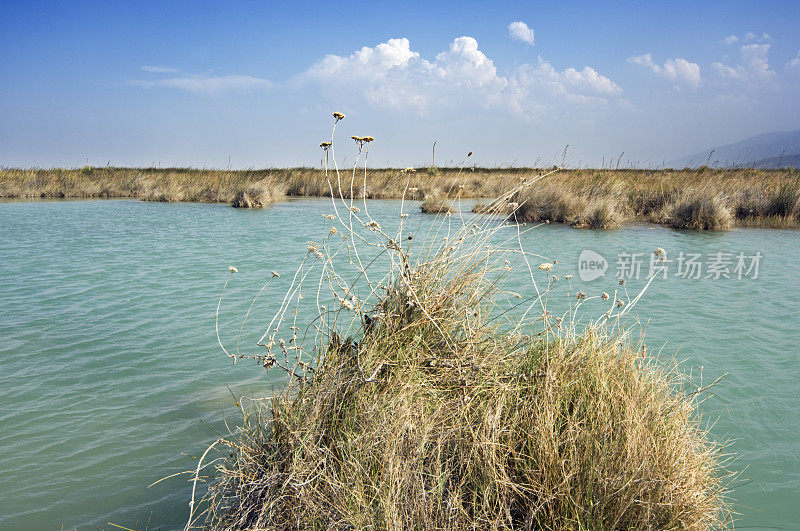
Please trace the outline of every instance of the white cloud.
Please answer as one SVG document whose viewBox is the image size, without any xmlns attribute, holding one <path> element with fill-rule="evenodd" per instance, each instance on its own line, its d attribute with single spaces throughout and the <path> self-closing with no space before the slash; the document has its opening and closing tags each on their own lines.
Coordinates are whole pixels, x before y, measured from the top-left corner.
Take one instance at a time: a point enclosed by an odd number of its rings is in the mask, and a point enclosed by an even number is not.
<svg viewBox="0 0 800 531">
<path fill-rule="evenodd" d="M 466 104 L 472 108 L 503 107 L 528 118 L 548 107 L 556 100 L 588 104 L 604 103 L 611 97 L 618 97 L 623 91 L 617 84 L 588 66 L 580 70 L 569 68 L 559 72 L 540 57 L 538 65 L 523 64 L 515 71 L 506 75 L 499 74 L 493 61 L 480 50 L 476 40 L 468 35 L 453 40 L 448 49 L 436 55 L 433 60 L 427 60 L 411 49 L 408 38 L 391 39 L 374 47 L 364 47 L 348 56 L 328 55 L 298 77 L 299 84 L 315 83 L 328 93 L 333 92 L 338 99 L 355 96 L 374 106 L 398 110 L 415 109 L 421 112 L 436 107 Z"/>
<path fill-rule="evenodd" d="M 528 117 L 532 112 L 536 113 L 557 102 L 563 102 L 573 105 L 603 106 L 613 97 L 617 102 L 623 90 L 618 85 L 592 68 L 587 66 L 580 70 L 569 68 L 562 71 L 556 70 L 551 64 L 540 57 L 538 65 L 523 64 L 518 68 L 512 81 L 512 88 L 509 105 L 523 115 Z"/>
<path fill-rule="evenodd" d="M 170 87 L 193 92 L 216 92 L 230 90 L 248 90 L 260 88 L 269 88 L 274 84 L 266 79 L 249 76 L 234 75 L 218 76 L 210 76 L 190 75 L 188 76 L 174 77 L 155 80 L 139 80 L 132 82 L 140 86 L 149 88 L 156 87 Z"/>
<path fill-rule="evenodd" d="M 391 39 L 372 48 L 366 46 L 347 57 L 342 57 L 334 55 L 328 55 L 321 61 L 312 67 L 309 73 L 314 76 L 325 77 L 332 75 L 339 75 L 354 76 L 359 78 L 373 76 L 385 76 L 395 69 L 399 70 L 405 68 L 411 60 L 419 57 L 419 53 L 411 51 L 408 39 Z"/>
<path fill-rule="evenodd" d="M 717 72 L 721 77 L 729 79 L 741 79 L 745 77 L 746 73 L 745 69 L 741 66 L 737 66 L 736 68 L 726 65 L 720 62 L 713 62 L 711 66 L 713 70 Z"/>
<path fill-rule="evenodd" d="M 534 86 L 547 87 L 555 94 L 576 94 L 588 96 L 616 96 L 622 93 L 622 89 L 618 85 L 608 78 L 599 74 L 596 70 L 587 66 L 581 71 L 572 68 L 568 68 L 562 72 L 555 70 L 550 63 L 541 59 L 537 66 L 527 65 L 522 65 L 518 71 L 518 81 L 523 86 Z"/>
<path fill-rule="evenodd" d="M 664 77 L 670 81 L 677 88 L 682 85 L 695 89 L 700 86 L 701 80 L 700 68 L 699 65 L 682 58 L 667 59 L 664 64 L 660 66 L 653 61 L 652 57 L 649 53 L 641 55 L 629 57 L 628 62 L 649 68 L 654 73 Z"/>
<path fill-rule="evenodd" d="M 740 51 L 741 59 L 741 64 L 732 66 L 717 62 L 712 63 L 712 68 L 717 74 L 723 78 L 731 80 L 736 80 L 753 84 L 764 83 L 773 81 L 777 74 L 770 67 L 768 60 L 768 54 L 771 44 L 750 44 L 742 46 Z"/>
<path fill-rule="evenodd" d="M 720 41 L 725 44 L 730 45 L 734 44 L 739 41 L 739 37 L 735 35 L 730 35 L 726 37 Z"/>
<path fill-rule="evenodd" d="M 146 65 L 139 68 L 143 71 L 153 73 L 177 73 L 181 71 L 175 68 L 163 66 L 148 66 Z"/>
<path fill-rule="evenodd" d="M 789 68 L 795 68 L 799 66 L 800 66 L 800 51 L 798 51 L 797 55 L 792 59 L 788 62 L 786 66 Z"/>
<path fill-rule="evenodd" d="M 508 29 L 509 36 L 513 39 L 532 45 L 534 44 L 534 30 L 525 23 L 520 21 L 514 21 L 509 24 Z"/>
<path fill-rule="evenodd" d="M 768 42 L 772 40 L 771 36 L 768 33 L 764 32 L 759 36 L 752 32 L 747 32 L 744 37 L 744 42 L 749 42 L 757 40 L 761 42 Z"/>
<path fill-rule="evenodd" d="M 407 38 L 398 38 L 370 47 L 366 46 L 346 57 L 329 54 L 299 76 L 300 83 L 319 83 L 327 93 L 334 89 L 345 93 L 356 92 L 375 105 L 396 108 L 412 107 L 423 108 L 427 105 L 429 94 L 428 85 L 443 74 L 435 72 L 436 68 L 432 63 L 420 58 L 420 53 L 410 50 L 410 44 Z"/>
<path fill-rule="evenodd" d="M 479 50 L 477 41 L 473 37 L 463 36 L 454 40 L 450 45 L 449 51 L 439 53 L 436 57 L 435 66 L 436 73 L 445 81 L 464 86 L 487 86 L 499 89 L 506 85 L 506 79 L 497 75 L 497 70 L 492 61 L 484 53 Z"/>
</svg>

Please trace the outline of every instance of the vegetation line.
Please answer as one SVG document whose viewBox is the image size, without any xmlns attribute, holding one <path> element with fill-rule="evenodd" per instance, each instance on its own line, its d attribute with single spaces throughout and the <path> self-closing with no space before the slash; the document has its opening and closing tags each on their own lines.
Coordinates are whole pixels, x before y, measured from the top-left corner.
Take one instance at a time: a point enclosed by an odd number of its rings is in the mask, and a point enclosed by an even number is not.
<svg viewBox="0 0 800 531">
<path fill-rule="evenodd" d="M 669 170 L 565 170 L 544 185 L 529 189 L 508 201 L 524 205 L 517 214 L 518 221 L 553 221 L 578 227 L 607 228 L 635 222 L 660 223 L 679 229 L 725 229 L 735 226 L 790 228 L 800 226 L 800 171 L 789 168 L 777 170 L 745 169 L 701 169 Z M 135 198 L 148 201 L 228 203 L 236 207 L 251 208 L 264 206 L 288 196 L 311 197 L 350 196 L 351 190 L 327 179 L 324 171 L 306 168 L 230 171 L 171 168 L 102 168 L 87 167 L 80 169 L 0 169 L 0 198 Z M 364 169 L 364 178 L 350 182 L 354 198 L 426 200 L 422 211 L 443 213 L 453 209 L 452 198 L 494 198 L 521 183 L 535 179 L 544 170 L 533 168 L 472 168 L 461 171 L 457 168 L 397 169 Z"/>
</svg>

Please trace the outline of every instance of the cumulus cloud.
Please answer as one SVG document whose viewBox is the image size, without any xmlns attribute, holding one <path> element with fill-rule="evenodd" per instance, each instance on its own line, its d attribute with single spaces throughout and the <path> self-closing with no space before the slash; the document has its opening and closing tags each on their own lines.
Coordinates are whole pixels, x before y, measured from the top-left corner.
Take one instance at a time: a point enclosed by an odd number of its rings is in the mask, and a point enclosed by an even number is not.
<svg viewBox="0 0 800 531">
<path fill-rule="evenodd" d="M 398 71 L 407 67 L 410 61 L 419 57 L 419 53 L 411 51 L 408 39 L 403 38 L 399 39 L 391 39 L 372 48 L 366 46 L 355 52 L 348 57 L 342 57 L 332 54 L 325 56 L 323 60 L 317 63 L 307 72 L 309 76 L 323 78 L 336 75 L 354 76 L 360 78 L 372 76 L 384 77 L 390 74 L 393 70 Z"/>
<path fill-rule="evenodd" d="M 740 50 L 741 64 L 733 65 L 729 65 L 718 62 L 712 63 L 711 67 L 719 76 L 725 79 L 739 81 L 754 84 L 770 82 L 775 79 L 776 73 L 770 67 L 768 60 L 768 54 L 771 44 L 750 44 L 742 46 Z"/>
<path fill-rule="evenodd" d="M 570 67 L 560 72 L 540 58 L 537 65 L 522 64 L 516 71 L 503 75 L 499 73 L 494 63 L 479 47 L 478 42 L 473 37 L 464 36 L 453 39 L 448 49 L 439 53 L 430 61 L 412 49 L 407 38 L 390 39 L 373 47 L 364 47 L 348 56 L 327 55 L 298 77 L 299 84 L 315 83 L 328 92 L 336 90 L 339 97 L 356 96 L 375 106 L 399 110 L 411 108 L 422 112 L 434 106 L 444 106 L 462 103 L 480 107 L 504 107 L 527 117 L 540 111 L 555 99 L 580 103 L 601 103 L 622 93 L 622 88 L 589 66 L 579 70 Z"/>
<path fill-rule="evenodd" d="M 788 62 L 786 66 L 789 68 L 795 68 L 799 66 L 800 66 L 800 51 L 798 51 L 797 55 L 792 59 Z"/>
<path fill-rule="evenodd" d="M 534 44 L 534 30 L 528 26 L 525 22 L 519 21 L 514 21 L 509 24 L 508 29 L 509 36 L 513 39 L 532 45 Z"/>
<path fill-rule="evenodd" d="M 730 45 L 734 44 L 739 41 L 739 37 L 735 35 L 730 35 L 721 40 L 724 44 Z"/>
<path fill-rule="evenodd" d="M 643 55 L 633 56 L 628 59 L 628 62 L 646 67 L 656 74 L 668 79 L 676 88 L 683 85 L 695 89 L 701 84 L 701 77 L 699 65 L 682 58 L 667 59 L 663 65 L 659 65 L 654 62 L 651 55 L 648 53 Z"/>
<path fill-rule="evenodd" d="M 139 86 L 150 88 L 157 87 L 169 87 L 194 92 L 217 92 L 231 90 L 247 90 L 269 88 L 274 84 L 266 79 L 249 76 L 235 75 L 213 76 L 188 75 L 154 80 L 139 80 L 132 82 Z"/>
<path fill-rule="evenodd" d="M 477 41 L 473 37 L 463 36 L 454 40 L 450 45 L 449 51 L 439 53 L 434 64 L 436 74 L 446 81 L 465 86 L 489 86 L 499 89 L 506 85 L 506 79 L 498 75 L 493 62 L 483 52 L 479 50 Z"/>
<path fill-rule="evenodd" d="M 581 70 L 568 68 L 561 72 L 557 71 L 550 63 L 541 59 L 537 66 L 523 65 L 518 71 L 518 80 L 522 86 L 537 85 L 547 87 L 559 94 L 578 94 L 594 96 L 616 96 L 622 93 L 622 89 L 610 79 L 600 74 L 588 65 Z"/>
<path fill-rule="evenodd" d="M 752 32 L 747 32 L 744 37 L 744 42 L 759 41 L 764 42 L 768 42 L 772 40 L 771 36 L 768 33 L 764 32 L 759 36 Z"/>
</svg>

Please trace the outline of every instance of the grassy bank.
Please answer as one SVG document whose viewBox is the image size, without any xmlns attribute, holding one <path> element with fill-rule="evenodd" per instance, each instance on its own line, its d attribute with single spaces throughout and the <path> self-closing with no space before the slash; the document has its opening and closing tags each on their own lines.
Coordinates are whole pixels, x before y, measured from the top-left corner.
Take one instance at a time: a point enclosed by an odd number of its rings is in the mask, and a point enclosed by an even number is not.
<svg viewBox="0 0 800 531">
<path fill-rule="evenodd" d="M 723 170 L 701 168 L 694 170 L 563 170 L 538 187 L 529 189 L 512 200 L 520 204 L 518 219 L 522 221 L 554 221 L 581 227 L 606 228 L 634 222 L 658 223 L 681 229 L 724 229 L 739 225 L 790 228 L 800 226 L 800 171 L 743 169 Z M 330 184 L 322 171 L 306 168 L 240 171 L 138 168 L 86 168 L 77 170 L 54 169 L 42 170 L 0 169 L 0 198 L 64 197 L 81 198 L 135 198 L 154 201 L 222 202 L 244 207 L 262 206 L 286 196 L 311 197 L 329 196 L 332 184 L 335 194 L 339 193 L 336 178 Z M 434 171 L 422 169 L 415 172 L 393 169 L 368 170 L 365 184 L 360 170 L 353 179 L 352 172 L 342 171 L 340 180 L 342 196 L 349 197 L 351 189 L 355 197 L 394 198 L 430 199 L 431 211 L 443 210 L 442 200 L 456 196 L 478 198 L 496 197 L 520 183 L 535 178 L 542 170 L 526 168 L 506 169 L 468 168 L 460 173 L 454 168 L 438 168 Z"/>
</svg>

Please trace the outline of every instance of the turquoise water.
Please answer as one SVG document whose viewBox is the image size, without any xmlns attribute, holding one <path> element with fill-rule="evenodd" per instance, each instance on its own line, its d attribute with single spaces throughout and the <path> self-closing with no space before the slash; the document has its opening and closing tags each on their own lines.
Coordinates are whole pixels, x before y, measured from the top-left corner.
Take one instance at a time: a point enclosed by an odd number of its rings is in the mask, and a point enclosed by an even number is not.
<svg viewBox="0 0 800 531">
<path fill-rule="evenodd" d="M 214 319 L 218 296 L 230 264 L 239 268 L 226 293 L 221 320 L 223 335 L 230 342 L 250 301 L 272 269 L 282 273 L 260 298 L 241 344 L 251 346 L 284 293 L 308 240 L 317 240 L 331 226 L 320 216 L 331 209 L 325 199 L 282 202 L 262 211 L 243 211 L 220 205 L 169 204 L 122 201 L 17 202 L 0 204 L 0 449 L 0 529 L 112 528 L 108 522 L 136 529 L 178 529 L 186 523 L 190 486 L 184 475 L 147 487 L 162 477 L 195 467 L 195 457 L 224 429 L 224 419 L 238 420 L 228 385 L 235 395 L 263 396 L 282 383 L 281 373 L 266 373 L 250 362 L 232 365 L 216 345 Z M 610 231 L 587 231 L 546 224 L 521 236 L 526 249 L 558 260 L 556 275 L 574 274 L 573 286 L 591 296 L 618 288 L 615 277 L 618 253 L 645 253 L 640 280 L 630 279 L 629 288 L 643 285 L 649 264 L 646 254 L 660 245 L 673 260 L 682 252 L 709 255 L 720 252 L 735 255 L 761 253 L 757 278 L 678 278 L 668 269 L 668 279 L 654 281 L 636 311 L 646 328 L 648 349 L 684 360 L 683 367 L 709 382 L 726 373 L 702 408 L 716 438 L 732 440 L 728 450 L 737 456 L 732 468 L 741 471 L 734 490 L 739 527 L 797 528 L 800 520 L 800 318 L 800 232 L 750 229 L 714 234 L 679 232 L 650 227 L 631 227 Z M 578 256 L 588 248 L 610 261 L 605 276 L 588 282 L 579 281 Z M 372 201 L 369 206 L 374 217 L 398 214 L 399 201 Z M 583 305 L 585 315 L 599 315 L 607 306 L 596 299 Z M 432 218 L 416 214 L 412 204 L 410 226 L 428 224 Z"/>
</svg>

